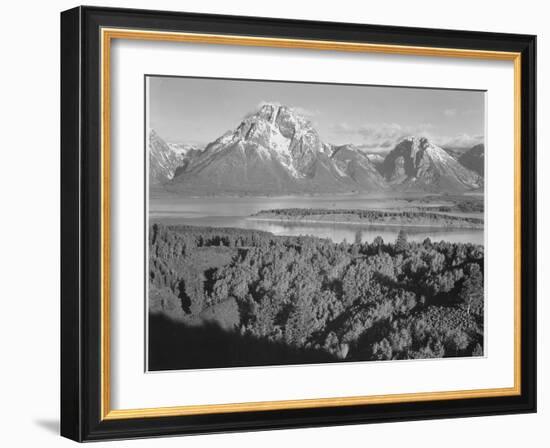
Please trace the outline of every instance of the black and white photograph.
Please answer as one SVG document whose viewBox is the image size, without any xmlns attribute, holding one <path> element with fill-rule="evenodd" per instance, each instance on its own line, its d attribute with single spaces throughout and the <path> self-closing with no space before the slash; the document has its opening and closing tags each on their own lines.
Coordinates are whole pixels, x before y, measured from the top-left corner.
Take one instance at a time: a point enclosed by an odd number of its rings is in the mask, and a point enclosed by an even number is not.
<svg viewBox="0 0 550 448">
<path fill-rule="evenodd" d="M 25 201 L 17 197 L 4 208 L 24 213 L 7 223 L 26 238 L 7 237 L 14 246 L 7 305 L 21 305 L 22 292 L 55 280 L 61 307 L 53 306 L 40 295 L 31 314 L 9 310 L 7 348 L 23 353 L 7 372 L 40 371 L 39 377 L 8 396 L 15 436 L 33 434 L 19 402 L 36 413 L 35 427 L 53 426 L 45 419 L 58 415 L 59 434 L 76 442 L 155 438 L 155 443 L 180 443 L 174 436 L 209 435 L 235 446 L 318 444 L 330 446 L 349 440 L 428 446 L 472 444 L 472 440 L 513 447 L 541 439 L 541 368 L 540 306 L 545 276 L 541 258 L 545 253 L 541 192 L 546 182 L 537 152 L 542 132 L 538 129 L 541 17 L 527 4 L 508 12 L 478 4 L 426 14 L 421 7 L 397 0 L 397 5 L 343 3 L 323 12 L 324 4 L 277 3 L 271 12 L 255 3 L 175 10 L 161 3 L 156 10 L 85 6 L 66 8 L 51 25 L 56 53 L 38 77 L 24 64 L 45 54 L 46 28 L 37 28 L 36 46 L 20 52 L 24 69 L 15 72 L 24 81 L 6 110 L 24 120 L 6 136 L 20 141 L 6 152 L 29 160 L 8 164 L 9 193 L 27 190 Z M 41 227 L 56 200 L 60 212 L 50 227 Z M 47 107 L 32 120 L 25 98 Z M 59 77 L 54 89 L 41 79 L 52 66 Z M 48 193 L 45 181 L 59 174 L 60 186 Z M 44 258 L 33 270 L 28 253 Z M 45 150 L 60 144 L 60 159 Z M 28 141 L 39 158 L 29 157 Z M 60 257 L 57 275 L 51 260 Z M 36 102 L 42 91 L 50 100 Z M 53 397 L 51 412 L 42 414 Z"/>
<path fill-rule="evenodd" d="M 148 267 L 148 371 L 166 370 L 484 356 L 484 215 L 485 91 L 162 76 L 146 76 L 146 134 Z"/>
</svg>

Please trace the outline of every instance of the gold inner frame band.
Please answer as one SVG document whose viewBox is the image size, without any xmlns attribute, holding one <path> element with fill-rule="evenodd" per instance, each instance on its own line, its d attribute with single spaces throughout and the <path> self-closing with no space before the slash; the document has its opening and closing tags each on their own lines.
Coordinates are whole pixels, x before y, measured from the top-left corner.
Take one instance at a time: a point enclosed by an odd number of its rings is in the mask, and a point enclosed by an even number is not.
<svg viewBox="0 0 550 448">
<path fill-rule="evenodd" d="M 315 40 L 271 38 L 225 35 L 148 31 L 132 29 L 101 28 L 101 220 L 101 337 L 100 341 L 101 371 L 101 407 L 101 420 L 194 415 L 271 410 L 304 409 L 310 408 L 407 402 L 511 396 L 521 394 L 521 215 L 521 53 L 447 48 L 393 45 Z M 513 61 L 514 65 L 514 362 L 514 387 L 450 391 L 342 397 L 200 405 L 130 409 L 111 409 L 110 328 L 110 109 L 110 52 L 112 39 L 122 39 L 210 44 L 303 49 L 330 51 L 361 52 L 420 56 L 447 57 Z"/>
</svg>

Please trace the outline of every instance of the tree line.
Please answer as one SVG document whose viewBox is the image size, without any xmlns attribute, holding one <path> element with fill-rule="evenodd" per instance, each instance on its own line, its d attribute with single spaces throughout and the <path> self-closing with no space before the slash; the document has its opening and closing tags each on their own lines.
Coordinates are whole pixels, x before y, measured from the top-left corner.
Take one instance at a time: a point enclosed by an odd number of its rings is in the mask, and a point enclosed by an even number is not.
<svg viewBox="0 0 550 448">
<path fill-rule="evenodd" d="M 399 223 L 404 223 L 415 220 L 425 222 L 430 222 L 434 223 L 442 221 L 452 223 L 465 223 L 473 225 L 483 225 L 484 220 L 482 218 L 461 216 L 445 215 L 436 212 L 450 212 L 454 211 L 451 207 L 442 206 L 431 208 L 423 208 L 422 211 L 406 210 L 399 211 L 391 210 L 338 209 L 310 208 L 290 208 L 263 210 L 255 214 L 256 217 L 265 217 L 263 216 L 276 217 L 301 218 L 327 216 L 349 216 L 364 220 L 375 222 L 379 221 L 384 222 L 390 220 Z"/>
</svg>

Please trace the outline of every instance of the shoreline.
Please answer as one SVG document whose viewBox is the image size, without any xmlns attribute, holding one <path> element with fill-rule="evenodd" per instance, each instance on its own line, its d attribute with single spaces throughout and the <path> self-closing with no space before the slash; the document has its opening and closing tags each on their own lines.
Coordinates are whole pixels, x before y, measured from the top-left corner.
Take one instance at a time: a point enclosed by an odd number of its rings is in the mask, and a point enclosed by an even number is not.
<svg viewBox="0 0 550 448">
<path fill-rule="evenodd" d="M 355 225 L 373 227 L 400 227 L 423 228 L 454 229 L 479 230 L 484 230 L 484 225 L 457 226 L 436 224 L 409 224 L 393 223 L 379 222 L 381 223 L 371 222 L 345 221 L 313 220 L 309 219 L 272 218 L 252 217 L 245 217 L 246 220 L 271 222 L 297 224 L 301 223 L 312 224 L 328 224 L 351 225 Z"/>
</svg>

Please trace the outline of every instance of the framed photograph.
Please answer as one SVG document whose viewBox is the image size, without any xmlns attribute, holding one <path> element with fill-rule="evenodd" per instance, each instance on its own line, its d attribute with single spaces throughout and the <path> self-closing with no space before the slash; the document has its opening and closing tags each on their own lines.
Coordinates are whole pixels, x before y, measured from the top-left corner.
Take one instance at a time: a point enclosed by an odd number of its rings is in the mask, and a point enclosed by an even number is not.
<svg viewBox="0 0 550 448">
<path fill-rule="evenodd" d="M 77 441 L 536 412 L 536 321 L 535 36 L 88 7 L 79 7 L 61 13 L 61 233 L 62 239 L 61 434 Z"/>
</svg>

